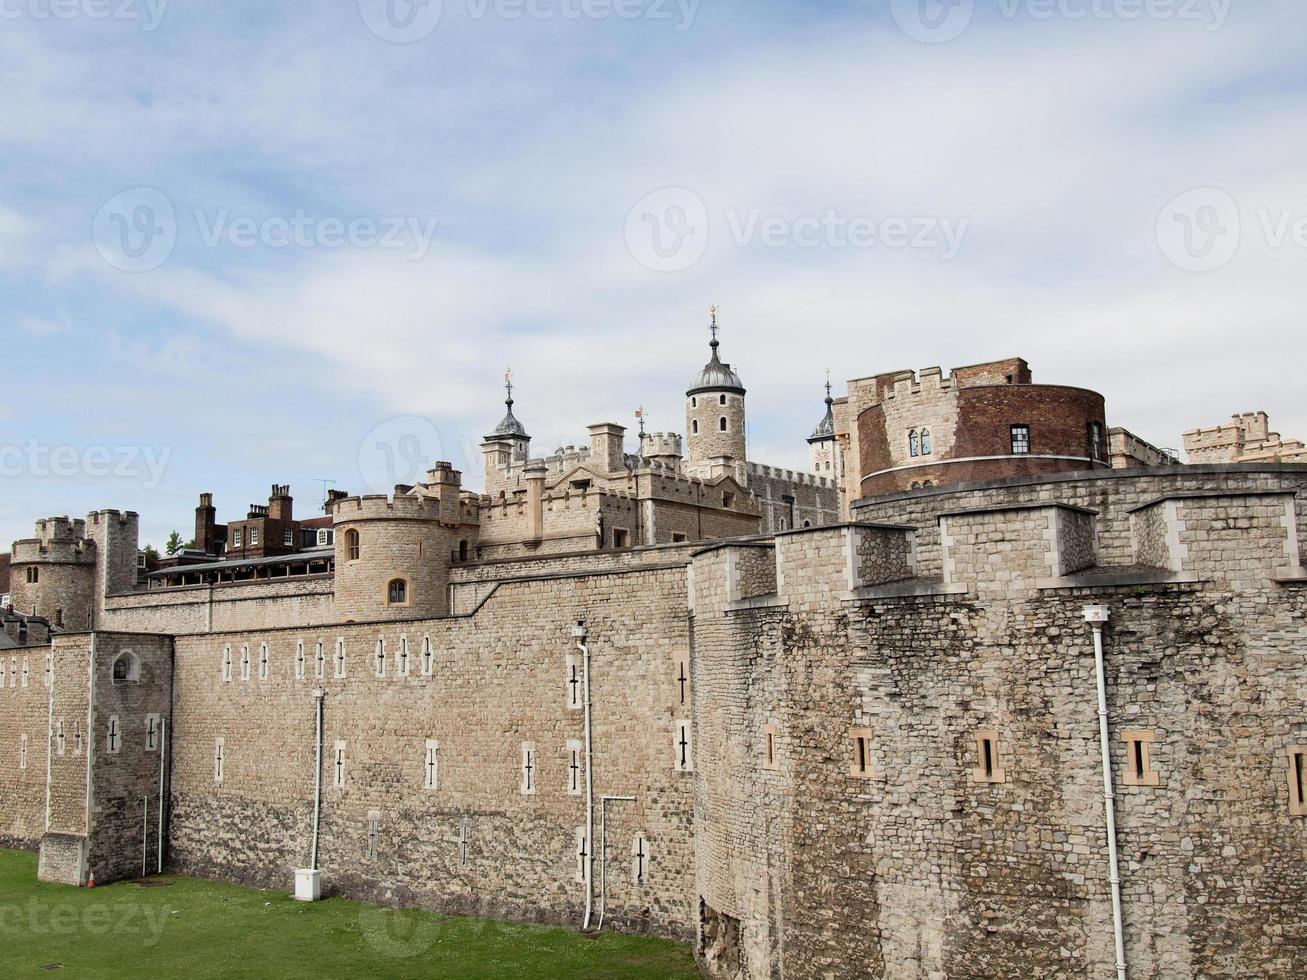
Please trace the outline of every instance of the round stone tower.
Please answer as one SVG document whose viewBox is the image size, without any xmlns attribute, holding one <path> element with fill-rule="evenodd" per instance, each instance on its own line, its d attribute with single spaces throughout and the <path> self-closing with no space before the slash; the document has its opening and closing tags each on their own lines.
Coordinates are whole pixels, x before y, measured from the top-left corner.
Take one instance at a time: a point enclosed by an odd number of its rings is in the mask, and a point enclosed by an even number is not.
<svg viewBox="0 0 1307 980">
<path fill-rule="evenodd" d="M 411 619 L 441 615 L 448 611 L 447 591 L 449 567 L 459 528 L 442 519 L 441 501 L 435 497 L 370 495 L 337 499 L 331 503 L 336 551 L 335 578 L 335 612 L 343 621 L 361 621 Z"/>
<path fill-rule="evenodd" d="M 706 473 L 713 463 L 732 464 L 741 471 L 746 457 L 746 436 L 745 389 L 738 375 L 719 359 L 717 309 L 712 307 L 710 360 L 692 382 L 687 391 L 687 460 L 692 471 Z"/>
</svg>

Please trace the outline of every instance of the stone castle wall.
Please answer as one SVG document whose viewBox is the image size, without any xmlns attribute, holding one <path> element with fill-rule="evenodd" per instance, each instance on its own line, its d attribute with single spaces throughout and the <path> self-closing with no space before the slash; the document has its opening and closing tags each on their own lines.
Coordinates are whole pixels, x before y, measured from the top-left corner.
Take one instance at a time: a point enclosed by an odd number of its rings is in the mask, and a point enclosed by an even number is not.
<svg viewBox="0 0 1307 980">
<path fill-rule="evenodd" d="M 633 569 L 626 571 L 503 583 L 473 617 L 177 638 L 171 859 L 179 870 L 272 887 L 289 888 L 295 868 L 307 865 L 313 790 L 314 688 L 325 689 L 325 788 L 321 832 L 323 882 L 330 891 L 447 910 L 579 924 L 583 904 L 575 829 L 584 825 L 584 797 L 571 790 L 570 750 L 582 737 L 582 711 L 571 705 L 570 669 L 577 663 L 571 625 L 585 619 L 592 655 L 595 795 L 635 795 L 637 802 L 609 807 L 608 919 L 627 928 L 684 936 L 694 928 L 690 776 L 673 767 L 677 691 L 672 654 L 689 652 L 684 568 Z M 631 853 L 637 833 L 646 841 L 647 881 L 635 882 Z M 435 741 L 437 786 L 424 785 L 427 740 Z M 533 791 L 523 793 L 523 745 L 532 751 Z M 334 750 L 344 742 L 344 786 L 334 785 Z M 223 738 L 224 778 L 215 780 L 215 745 Z M 337 677 L 337 641 L 345 651 L 344 677 Z M 224 680 L 224 650 L 232 649 L 231 680 Z M 377 667 L 378 641 L 385 641 L 384 677 Z M 304 677 L 297 676 L 299 643 L 305 646 Z M 316 671 L 318 642 L 324 645 L 322 676 Z M 269 665 L 266 678 L 259 671 L 266 642 Z M 250 657 L 249 680 L 242 680 L 246 649 Z M 428 670 L 423 655 L 429 639 L 432 657 Z"/>
<path fill-rule="evenodd" d="M 291 622 L 315 624 L 335 621 L 334 579 L 329 575 L 160 589 L 109 596 L 105 602 L 104 628 L 114 631 L 173 634 L 237 630 L 256 630 Z"/>
<path fill-rule="evenodd" d="M 963 509 L 980 510 L 1043 502 L 1056 502 L 1096 512 L 1094 523 L 1098 563 L 1107 566 L 1128 566 L 1139 560 L 1135 552 L 1134 509 L 1168 495 L 1192 493 L 1218 493 L 1274 491 L 1297 492 L 1307 487 L 1307 465 L 1232 465 L 1120 470 L 998 481 L 916 491 L 854 501 L 854 520 L 916 527 L 918 555 L 924 577 L 943 575 L 939 515 Z M 1298 507 L 1296 515 L 1298 541 L 1307 540 L 1307 507 Z"/>
<path fill-rule="evenodd" d="M 35 849 L 45 828 L 48 706 L 49 688 L 47 665 L 50 647 L 33 647 L 0 651 L 0 846 Z"/>
<path fill-rule="evenodd" d="M 715 976 L 1111 976 L 1113 956 L 1091 631 L 1082 618 L 1083 605 L 1100 601 L 1111 609 L 1106 658 L 1128 961 L 1132 977 L 1293 975 L 1307 963 L 1304 923 L 1307 822 L 1291 813 L 1287 748 L 1307 738 L 1307 668 L 1299 649 L 1307 624 L 1307 597 L 1300 580 L 1278 581 L 1284 498 L 1196 498 L 1213 535 L 1194 534 L 1183 569 L 1217 582 L 1054 584 L 1059 560 L 1072 575 L 1089 547 L 1081 512 L 1041 506 L 965 515 L 968 561 L 954 565 L 952 594 L 925 579 L 897 581 L 892 565 L 858 560 L 874 552 L 862 542 L 889 529 L 826 529 L 780 536 L 775 543 L 777 593 L 741 602 L 732 545 L 700 553 L 693 564 L 695 725 L 699 758 L 696 798 L 701 963 Z M 1147 741 L 1147 776 L 1133 781 L 1127 735 Z M 1225 543 L 1236 530 L 1255 544 L 1233 550 Z M 985 767 L 981 738 L 990 738 L 991 765 Z M 1048 533 L 1060 519 L 1063 541 Z"/>
</svg>

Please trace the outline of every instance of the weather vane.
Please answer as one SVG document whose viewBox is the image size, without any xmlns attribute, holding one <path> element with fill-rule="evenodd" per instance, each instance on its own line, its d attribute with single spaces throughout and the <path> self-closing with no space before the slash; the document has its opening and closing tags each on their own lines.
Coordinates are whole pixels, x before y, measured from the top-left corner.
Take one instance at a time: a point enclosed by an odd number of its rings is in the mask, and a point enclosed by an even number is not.
<svg viewBox="0 0 1307 980">
<path fill-rule="evenodd" d="M 712 342 L 714 347 L 717 345 L 718 326 L 717 319 L 719 308 L 716 304 L 710 306 Z"/>
<path fill-rule="evenodd" d="M 512 391 L 513 387 L 512 382 L 512 374 L 511 367 L 505 369 L 504 377 L 505 381 L 507 396 L 507 402 L 511 410 L 512 400 Z"/>
<path fill-rule="evenodd" d="M 639 420 L 640 430 L 640 435 L 643 440 L 645 433 L 645 425 L 644 421 L 646 413 L 642 405 L 634 413 L 635 417 Z"/>
</svg>

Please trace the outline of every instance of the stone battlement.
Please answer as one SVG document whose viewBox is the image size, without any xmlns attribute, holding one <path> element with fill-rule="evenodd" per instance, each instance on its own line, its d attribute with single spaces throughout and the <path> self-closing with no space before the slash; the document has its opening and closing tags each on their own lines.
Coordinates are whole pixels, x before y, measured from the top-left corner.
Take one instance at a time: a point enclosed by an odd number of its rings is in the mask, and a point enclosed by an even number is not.
<svg viewBox="0 0 1307 980">
<path fill-rule="evenodd" d="M 375 520 L 420 520 L 439 521 L 441 514 L 440 501 L 434 497 L 398 495 L 393 497 L 383 494 L 340 498 L 331 502 L 330 511 L 336 524 Z"/>
</svg>

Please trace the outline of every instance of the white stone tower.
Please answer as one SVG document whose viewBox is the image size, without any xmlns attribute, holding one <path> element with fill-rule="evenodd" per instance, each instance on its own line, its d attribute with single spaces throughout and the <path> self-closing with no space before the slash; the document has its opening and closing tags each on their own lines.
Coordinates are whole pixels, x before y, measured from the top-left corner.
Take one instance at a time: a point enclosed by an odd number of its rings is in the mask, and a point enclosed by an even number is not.
<svg viewBox="0 0 1307 980">
<path fill-rule="evenodd" d="M 735 476 L 742 484 L 745 480 L 746 434 L 745 389 L 738 375 L 719 359 L 717 309 L 714 305 L 711 309 L 711 358 L 691 383 L 686 393 L 687 428 L 686 433 L 687 458 L 686 469 L 689 474 L 707 478 L 724 472 Z"/>
</svg>

